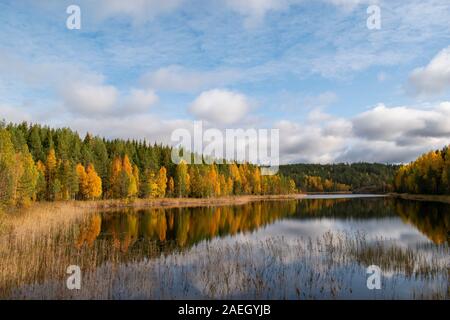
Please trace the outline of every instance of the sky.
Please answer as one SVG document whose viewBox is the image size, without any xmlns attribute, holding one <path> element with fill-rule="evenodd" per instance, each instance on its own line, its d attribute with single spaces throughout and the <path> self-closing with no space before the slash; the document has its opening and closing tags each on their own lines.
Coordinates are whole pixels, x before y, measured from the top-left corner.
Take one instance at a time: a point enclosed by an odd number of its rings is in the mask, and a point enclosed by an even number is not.
<svg viewBox="0 0 450 320">
<path fill-rule="evenodd" d="M 424 152 L 450 145 L 450 2 L 446 0 L 208 0 L 127 0 L 16 1 L 0 0 L 0 119 L 15 122 L 25 121 L 58 127 L 67 126 L 84 134 L 88 132 L 109 138 L 133 138 L 172 144 L 171 133 L 178 128 L 192 129 L 194 121 L 203 121 L 205 127 L 223 130 L 231 128 L 279 129 L 281 163 L 379 162 L 386 163 L 409 162 Z M 81 11 L 81 29 L 70 30 L 66 25 L 68 5 L 78 5 Z M 374 4 L 380 9 L 380 29 L 367 28 L 368 8 Z"/>
</svg>

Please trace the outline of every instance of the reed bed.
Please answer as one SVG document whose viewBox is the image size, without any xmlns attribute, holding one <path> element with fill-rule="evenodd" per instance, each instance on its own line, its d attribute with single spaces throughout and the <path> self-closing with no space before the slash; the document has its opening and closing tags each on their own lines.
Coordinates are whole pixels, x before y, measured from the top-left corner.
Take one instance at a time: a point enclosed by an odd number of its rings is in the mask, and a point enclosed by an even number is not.
<svg viewBox="0 0 450 320">
<path fill-rule="evenodd" d="M 0 213 L 0 241 L 3 242 L 5 237 L 24 238 L 28 239 L 39 236 L 52 233 L 52 234 L 72 228 L 74 224 L 78 223 L 90 215 L 92 211 L 89 207 L 80 205 L 76 202 L 56 202 L 52 203 L 37 203 L 30 207 L 14 210 L 7 213 Z"/>
<path fill-rule="evenodd" d="M 299 238 L 294 241 L 278 237 L 261 240 L 233 241 L 215 240 L 201 243 L 182 251 L 178 250 L 175 244 L 152 241 L 138 241 L 126 251 L 109 239 L 100 237 L 94 241 L 78 238 L 84 223 L 55 229 L 50 233 L 32 233 L 28 236 L 16 236 L 13 232 L 2 238 L 0 254 L 0 298 L 7 299 L 186 299 L 354 299 L 365 298 L 394 299 L 398 298 L 449 299 L 449 246 L 445 245 L 413 248 L 398 247 L 394 244 L 386 244 L 385 239 L 367 240 L 362 233 L 337 233 L 328 232 L 317 238 Z M 380 266 L 383 271 L 382 290 L 368 290 L 366 286 L 366 267 L 373 264 Z M 67 290 L 66 285 L 66 268 L 70 265 L 80 265 L 82 272 L 82 290 Z"/>
</svg>

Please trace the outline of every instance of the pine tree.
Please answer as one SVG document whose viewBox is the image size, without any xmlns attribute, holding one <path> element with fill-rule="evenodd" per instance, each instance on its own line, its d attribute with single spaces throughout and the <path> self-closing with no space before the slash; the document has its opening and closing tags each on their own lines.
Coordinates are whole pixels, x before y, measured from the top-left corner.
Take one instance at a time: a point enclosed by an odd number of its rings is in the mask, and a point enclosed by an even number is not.
<svg viewBox="0 0 450 320">
<path fill-rule="evenodd" d="M 37 200 L 41 201 L 46 199 L 47 192 L 46 173 L 46 169 L 44 164 L 39 160 L 38 161 L 36 165 L 38 175 L 36 187 L 36 196 Z"/>
<path fill-rule="evenodd" d="M 44 153 L 40 135 L 39 132 L 39 127 L 35 125 L 31 127 L 31 129 L 28 140 L 28 144 L 31 154 L 32 154 L 35 161 L 45 161 L 45 155 Z"/>
<path fill-rule="evenodd" d="M 46 173 L 47 189 L 48 187 L 47 194 L 47 199 L 50 200 L 56 200 L 57 196 L 57 195 L 61 190 L 61 185 L 60 181 L 56 182 L 57 178 L 56 177 L 57 161 L 55 153 L 55 149 L 51 148 L 47 156 L 46 163 Z"/>
<path fill-rule="evenodd" d="M 79 184 L 76 169 L 69 160 L 63 160 L 58 168 L 58 172 L 57 176 L 60 182 L 61 182 L 61 186 L 62 190 L 61 191 L 63 200 L 69 200 L 75 197 L 79 190 Z"/>
</svg>

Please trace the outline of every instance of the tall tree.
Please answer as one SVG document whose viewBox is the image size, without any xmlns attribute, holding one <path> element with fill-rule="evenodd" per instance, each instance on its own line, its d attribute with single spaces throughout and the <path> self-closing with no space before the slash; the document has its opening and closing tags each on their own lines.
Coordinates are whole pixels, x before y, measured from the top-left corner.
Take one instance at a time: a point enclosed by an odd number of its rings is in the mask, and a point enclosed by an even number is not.
<svg viewBox="0 0 450 320">
<path fill-rule="evenodd" d="M 20 177 L 18 178 L 17 193 L 17 203 L 20 205 L 29 205 L 36 197 L 36 188 L 39 174 L 31 154 L 29 153 L 27 145 L 24 145 L 21 152 L 17 156 L 17 162 L 20 167 Z"/>
<path fill-rule="evenodd" d="M 11 203 L 13 197 L 15 185 L 16 184 L 15 177 L 13 170 L 15 162 L 15 154 L 14 147 L 11 140 L 11 135 L 7 130 L 0 127 L 0 205 L 6 205 Z"/>
<path fill-rule="evenodd" d="M 175 181 L 176 195 L 179 197 L 183 197 L 187 196 L 189 188 L 189 179 L 188 170 L 186 162 L 183 160 L 177 165 L 176 172 L 176 177 Z"/>
<path fill-rule="evenodd" d="M 165 197 L 166 193 L 167 183 L 167 171 L 165 167 L 164 166 L 160 168 L 158 175 L 157 183 L 158 187 L 159 195 L 161 197 Z"/>
</svg>

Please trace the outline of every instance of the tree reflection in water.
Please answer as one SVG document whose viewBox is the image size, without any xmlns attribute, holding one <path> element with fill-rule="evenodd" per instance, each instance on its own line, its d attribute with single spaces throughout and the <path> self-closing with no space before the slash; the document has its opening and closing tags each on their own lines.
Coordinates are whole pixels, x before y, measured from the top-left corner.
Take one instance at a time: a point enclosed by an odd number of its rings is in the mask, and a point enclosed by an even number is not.
<svg viewBox="0 0 450 320">
<path fill-rule="evenodd" d="M 91 246 L 96 238 L 111 240 L 114 247 L 124 252 L 140 241 L 154 241 L 160 244 L 170 243 L 179 248 L 189 247 L 203 240 L 208 240 L 218 237 L 231 236 L 240 233 L 250 233 L 279 220 L 288 218 L 302 220 L 326 218 L 359 220 L 390 217 L 401 217 L 402 221 L 413 226 L 434 243 L 438 244 L 449 243 L 448 233 L 450 229 L 450 205 L 438 203 L 431 203 L 385 198 L 371 198 L 367 199 L 305 199 L 297 201 L 276 201 L 258 202 L 236 206 L 157 209 L 136 210 L 132 209 L 96 214 L 80 230 L 80 234 L 76 243 L 78 247 L 85 243 Z"/>
</svg>

